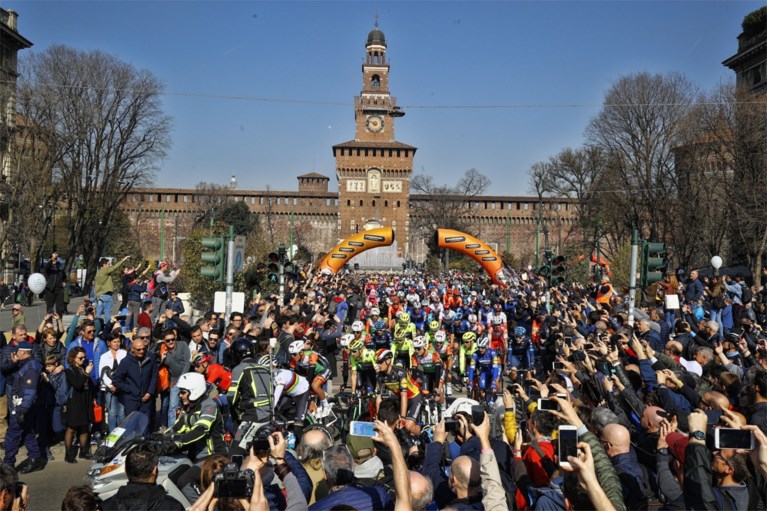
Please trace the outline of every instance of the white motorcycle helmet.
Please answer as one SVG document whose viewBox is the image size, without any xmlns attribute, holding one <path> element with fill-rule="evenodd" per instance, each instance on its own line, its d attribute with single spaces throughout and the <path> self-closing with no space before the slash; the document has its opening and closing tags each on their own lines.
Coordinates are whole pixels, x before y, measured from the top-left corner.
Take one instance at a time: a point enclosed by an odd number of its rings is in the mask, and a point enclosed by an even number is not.
<svg viewBox="0 0 767 511">
<path fill-rule="evenodd" d="M 206 381 L 204 375 L 196 372 L 190 372 L 182 375 L 177 382 L 177 386 L 179 390 L 187 390 L 189 393 L 189 400 L 195 402 L 205 395 L 206 391 Z"/>
<path fill-rule="evenodd" d="M 301 353 L 304 349 L 304 341 L 298 340 L 291 343 L 288 348 L 288 351 L 291 355 Z"/>
</svg>

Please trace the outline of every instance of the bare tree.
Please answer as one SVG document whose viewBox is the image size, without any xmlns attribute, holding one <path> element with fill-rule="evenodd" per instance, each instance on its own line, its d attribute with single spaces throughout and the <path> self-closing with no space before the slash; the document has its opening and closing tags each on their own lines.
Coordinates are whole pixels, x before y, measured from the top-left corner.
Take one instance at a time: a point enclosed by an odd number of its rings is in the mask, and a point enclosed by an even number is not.
<svg viewBox="0 0 767 511">
<path fill-rule="evenodd" d="M 626 239 L 634 227 L 652 238 L 663 239 L 673 227 L 674 208 L 672 207 L 677 187 L 674 165 L 673 149 L 680 141 L 680 134 L 687 115 L 694 106 L 696 91 L 689 81 L 680 74 L 655 75 L 640 73 L 620 78 L 606 93 L 602 110 L 591 121 L 586 132 L 591 145 L 600 149 L 606 157 L 605 173 L 599 185 L 611 188 L 596 189 L 605 199 L 606 214 L 612 219 L 621 217 L 623 226 L 614 226 L 620 229 L 612 234 L 619 239 Z"/>
<path fill-rule="evenodd" d="M 87 52 L 64 46 L 53 46 L 40 53 L 26 54 L 21 67 L 24 80 L 20 82 L 18 93 L 19 106 L 30 130 L 34 129 L 50 154 L 53 182 L 57 183 L 60 199 L 65 206 L 69 243 L 67 258 L 70 265 L 77 253 L 85 254 L 88 269 L 94 270 L 105 246 L 115 209 L 134 187 L 149 184 L 170 144 L 171 121 L 162 111 L 160 96 L 163 88 L 156 77 L 146 70 L 139 70 L 115 57 L 99 51 Z"/>
<path fill-rule="evenodd" d="M 197 215 L 195 219 L 196 224 L 202 226 L 216 221 L 215 216 L 216 210 L 228 203 L 229 197 L 229 188 L 228 186 L 205 182 L 199 182 L 195 187 L 196 193 Z"/>
</svg>

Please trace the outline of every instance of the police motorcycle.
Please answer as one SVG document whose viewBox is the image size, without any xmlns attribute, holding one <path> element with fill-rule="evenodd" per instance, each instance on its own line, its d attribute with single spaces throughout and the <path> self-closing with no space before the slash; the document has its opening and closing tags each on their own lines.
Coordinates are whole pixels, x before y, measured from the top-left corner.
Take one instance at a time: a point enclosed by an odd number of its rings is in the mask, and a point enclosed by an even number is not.
<svg viewBox="0 0 767 511">
<path fill-rule="evenodd" d="M 125 464 L 128 453 L 137 446 L 146 444 L 143 434 L 148 425 L 148 419 L 146 415 L 139 412 L 133 412 L 99 444 L 94 455 L 94 462 L 86 473 L 85 481 L 101 499 L 105 500 L 115 495 L 120 487 L 128 483 Z M 187 457 L 181 454 L 166 454 L 163 449 L 163 442 L 150 440 L 150 444 L 157 448 L 160 454 L 158 468 L 157 484 L 163 486 L 170 496 L 176 499 L 183 504 L 185 508 L 191 505 L 181 491 L 175 484 L 173 480 L 188 470 L 192 463 Z"/>
</svg>

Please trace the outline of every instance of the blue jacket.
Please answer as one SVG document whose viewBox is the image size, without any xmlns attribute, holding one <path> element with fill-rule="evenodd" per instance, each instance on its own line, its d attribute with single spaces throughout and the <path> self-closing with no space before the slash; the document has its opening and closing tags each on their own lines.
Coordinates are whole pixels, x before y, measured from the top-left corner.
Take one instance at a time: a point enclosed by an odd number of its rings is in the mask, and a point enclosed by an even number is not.
<svg viewBox="0 0 767 511">
<path fill-rule="evenodd" d="M 130 352 L 119 364 L 117 368 L 112 374 L 112 383 L 119 391 L 118 398 L 124 406 L 127 402 L 140 403 L 143 396 L 148 393 L 153 396 L 156 395 L 156 390 L 158 374 L 158 369 L 154 356 L 148 354 L 140 361 Z"/>
<path fill-rule="evenodd" d="M 127 301 L 141 302 L 141 295 L 147 291 L 147 284 L 145 283 L 140 284 L 135 282 L 127 284 Z"/>
<path fill-rule="evenodd" d="M 319 500 L 309 507 L 309 511 L 317 511 L 330 509 L 338 505 L 343 504 L 359 511 L 374 511 L 388 509 L 393 509 L 393 503 L 383 488 L 375 486 L 371 487 L 355 486 L 348 485 L 338 490 Z"/>
<path fill-rule="evenodd" d="M 99 362 L 102 355 L 108 351 L 108 348 L 104 340 L 97 337 L 91 342 L 85 341 L 80 335 L 70 343 L 67 349 L 67 358 L 70 351 L 75 347 L 80 347 L 86 350 L 86 359 L 93 361 L 93 368 L 90 374 L 91 381 L 98 389 L 99 371 Z M 69 367 L 69 363 L 65 363 L 66 367 Z"/>
<path fill-rule="evenodd" d="M 13 389 L 11 397 L 8 401 L 10 413 L 16 416 L 25 415 L 35 404 L 38 393 L 38 389 L 40 382 L 40 378 L 43 368 L 40 362 L 32 358 L 19 362 L 18 369 L 11 375 L 11 384 Z"/>
<path fill-rule="evenodd" d="M 704 285 L 699 279 L 695 279 L 695 280 L 688 282 L 685 288 L 685 302 L 695 302 L 700 299 L 703 295 L 704 291 Z"/>
<path fill-rule="evenodd" d="M 610 457 L 610 459 L 618 475 L 621 485 L 623 496 L 626 502 L 627 509 L 638 509 L 642 508 L 646 509 L 648 501 L 649 489 L 645 483 L 644 474 L 633 449 L 629 452 Z"/>
</svg>

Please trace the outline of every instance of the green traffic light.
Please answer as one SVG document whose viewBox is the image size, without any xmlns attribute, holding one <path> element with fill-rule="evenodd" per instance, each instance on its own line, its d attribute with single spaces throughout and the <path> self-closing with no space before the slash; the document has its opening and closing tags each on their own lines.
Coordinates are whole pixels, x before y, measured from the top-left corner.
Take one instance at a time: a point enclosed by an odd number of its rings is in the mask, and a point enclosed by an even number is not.
<svg viewBox="0 0 767 511">
<path fill-rule="evenodd" d="M 200 269 L 200 274 L 205 277 L 218 281 L 223 281 L 225 278 L 225 265 L 226 259 L 225 255 L 226 245 L 224 238 L 218 237 L 204 237 L 201 241 L 202 248 L 211 250 L 201 252 L 200 260 L 203 264 Z"/>
</svg>

